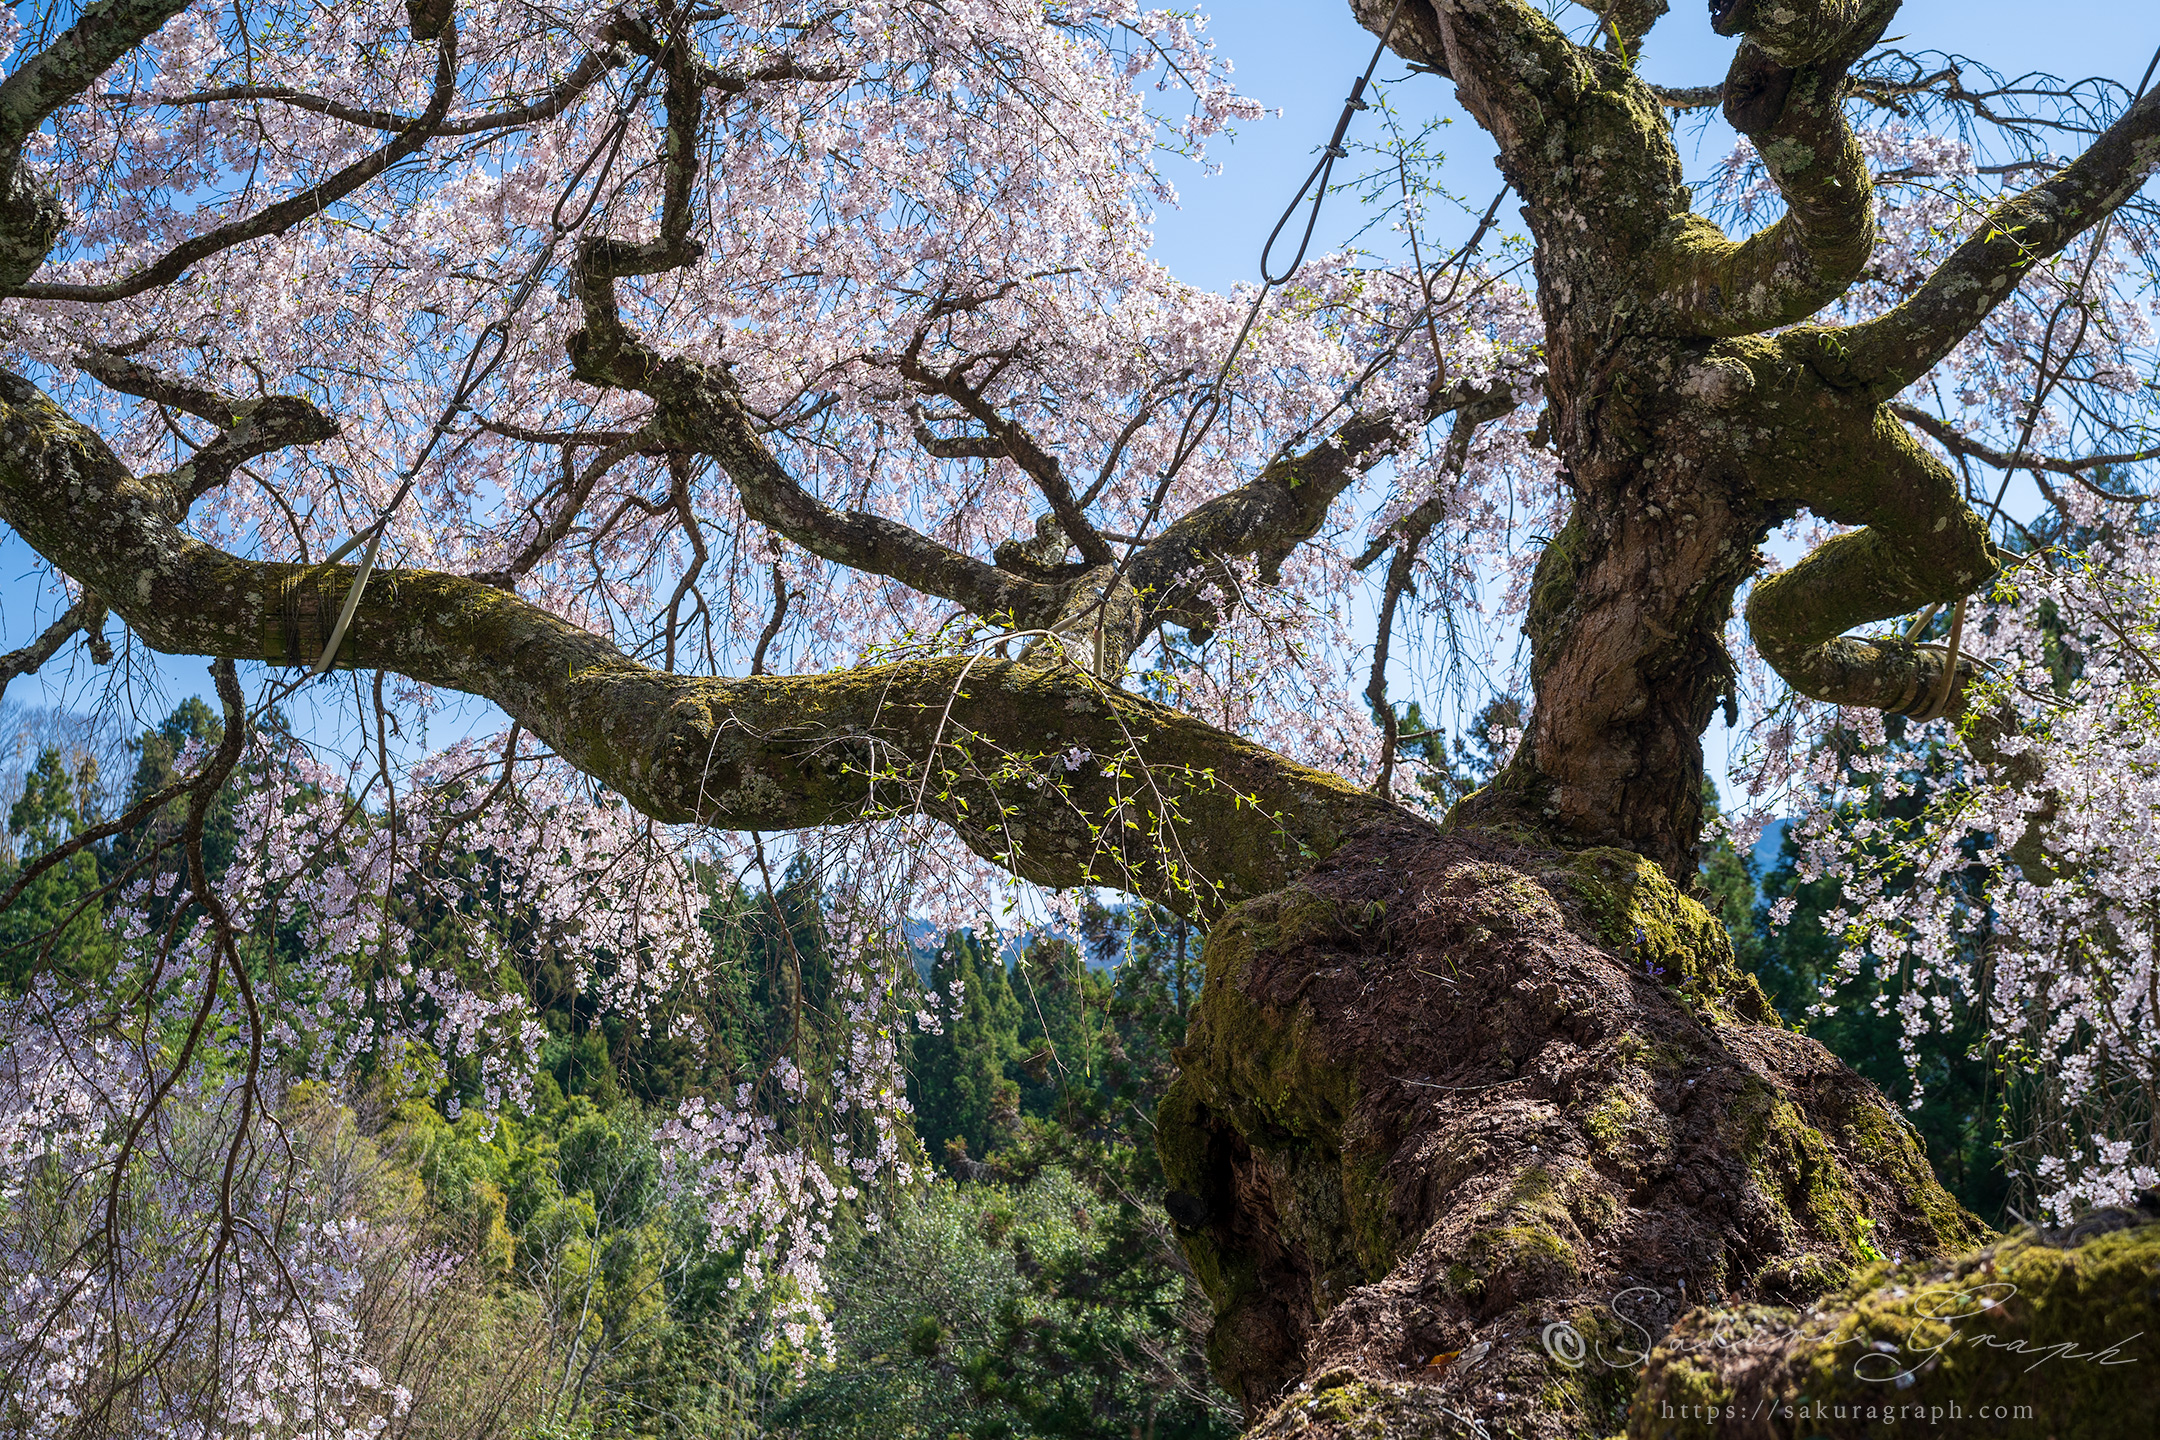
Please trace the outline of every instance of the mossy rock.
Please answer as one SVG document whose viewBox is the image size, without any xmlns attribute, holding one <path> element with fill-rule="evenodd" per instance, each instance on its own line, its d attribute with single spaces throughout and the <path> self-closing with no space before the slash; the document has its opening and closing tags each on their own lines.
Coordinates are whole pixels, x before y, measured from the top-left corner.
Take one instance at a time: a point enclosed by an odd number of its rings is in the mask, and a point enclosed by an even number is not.
<svg viewBox="0 0 2160 1440">
<path fill-rule="evenodd" d="M 1883 1096 L 1813 1041 L 1777 1023 L 1738 970 L 1719 922 L 1642 858 L 1618 850 L 1563 852 L 1460 828 L 1443 835 L 1374 832 L 1355 840 L 1293 885 L 1228 910 L 1203 948 L 1206 978 L 1156 1130 L 1176 1233 L 1216 1313 L 1210 1365 L 1264 1434 L 1443 1434 L 1449 1408 L 1529 1440 L 1574 1440 L 1617 1433 L 1649 1344 L 1696 1300 L 1725 1293 L 1757 1306 L 1803 1303 L 1888 1257 L 1923 1261 L 1979 1243 L 1985 1232 L 1937 1186 L 1912 1135 Z M 1563 1319 L 1633 1361 L 1562 1364 L 1539 1338 Z M 1638 1333 L 1611 1310 L 1620 1294 L 1637 1296 Z"/>
</svg>

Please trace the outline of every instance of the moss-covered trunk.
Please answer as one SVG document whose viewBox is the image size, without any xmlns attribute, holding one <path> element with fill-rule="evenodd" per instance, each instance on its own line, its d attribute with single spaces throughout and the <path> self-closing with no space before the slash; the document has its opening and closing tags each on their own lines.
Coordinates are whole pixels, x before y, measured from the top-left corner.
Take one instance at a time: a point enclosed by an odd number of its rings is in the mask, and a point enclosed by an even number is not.
<svg viewBox="0 0 2160 1440">
<path fill-rule="evenodd" d="M 1913 1132 L 1883 1096 L 1813 1041 L 1779 1025 L 1715 919 L 1639 855 L 1615 849 L 1553 852 L 1489 830 L 1369 829 L 1289 889 L 1237 906 L 1211 931 L 1205 984 L 1158 1131 L 1178 1233 L 1218 1313 L 1210 1356 L 1219 1379 L 1243 1400 L 1256 1436 L 1712 1434 L 1741 1399 L 1769 1407 L 1833 1389 L 1824 1378 L 1891 1333 L 1896 1302 L 1853 1298 L 1921 1270 L 1944 1272 L 1988 1234 L 1936 1184 Z M 2122 1340 L 2139 1365 L 2084 1372 L 2096 1395 L 2148 1388 L 2157 1323 L 2130 1339 L 2156 1298 L 2150 1242 L 2096 1281 L 2114 1307 L 2105 1321 L 2075 1317 L 2078 1257 L 2017 1262 L 2051 1269 L 2036 1337 Z M 1915 1378 L 1888 1386 L 1903 1403 L 1978 1404 L 1986 1357 L 1927 1366 L 1918 1354 Z M 1775 1352 L 1766 1336 L 1806 1315 L 1826 1331 L 1861 1312 L 1834 1347 Z M 1742 1361 L 1704 1360 L 1704 1336 L 1740 1316 L 1758 1337 Z M 1962 1263 L 2000 1268 L 2016 1247 Z M 1857 1285 L 1829 1310 L 1803 1308 Z M 1748 1434 L 1840 1433 L 1772 1427 Z"/>
</svg>

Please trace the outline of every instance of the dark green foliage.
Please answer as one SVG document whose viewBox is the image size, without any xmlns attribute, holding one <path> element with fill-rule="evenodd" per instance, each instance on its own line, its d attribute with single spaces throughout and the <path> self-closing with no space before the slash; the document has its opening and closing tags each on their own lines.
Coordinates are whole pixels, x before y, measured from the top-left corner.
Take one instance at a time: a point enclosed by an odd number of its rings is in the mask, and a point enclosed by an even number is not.
<svg viewBox="0 0 2160 1440">
<path fill-rule="evenodd" d="M 22 892 L 0 916 L 0 983 L 19 993 L 37 972 L 48 969 L 71 980 L 96 982 L 111 974 L 119 951 L 104 928 L 99 869 L 95 852 L 85 847 L 29 879 Z M 9 852 L 0 864 L 0 892 L 13 887 L 27 866 L 75 838 L 86 825 L 87 798 L 95 782 L 94 761 L 71 775 L 59 749 L 47 746 L 27 774 L 24 793 L 10 809 L 8 820 Z"/>
<path fill-rule="evenodd" d="M 956 1144 L 958 1155 L 984 1156 L 1018 1119 L 1021 1087 L 1012 1073 L 1020 1059 L 1021 1010 L 1001 961 L 972 931 L 957 931 L 946 937 L 933 962 L 929 985 L 948 998 L 940 1033 L 916 1038 L 910 1084 L 918 1135 L 932 1156 L 942 1158 Z M 948 1002 L 955 982 L 960 986 L 961 1002 L 956 1011 Z"/>
<path fill-rule="evenodd" d="M 1033 935 L 1009 975 L 972 935 L 949 936 L 933 967 L 933 984 L 963 978 L 971 1004 L 943 1036 L 918 1038 L 912 1082 L 922 1134 L 957 1177 L 902 1205 L 837 1270 L 834 1328 L 842 1353 L 834 1368 L 818 1371 L 771 1418 L 773 1433 L 808 1440 L 1082 1437 L 1196 1440 L 1238 1433 L 1237 1409 L 1208 1377 L 1201 1348 L 1211 1316 L 1174 1243 L 1162 1205 L 1164 1186 L 1152 1138 L 1152 1114 L 1173 1073 L 1170 1051 L 1182 1038 L 1199 979 L 1198 934 L 1163 910 L 1087 908 L 1079 940 Z"/>
<path fill-rule="evenodd" d="M 1156 1253 L 1163 1238 L 1061 1165 L 1028 1163 L 1025 1178 L 975 1184 L 944 1182 L 900 1210 L 842 1266 L 836 1279 L 836 1323 L 844 1349 L 838 1366 L 817 1373 L 771 1416 L 771 1434 L 810 1440 L 944 1440 L 955 1435 L 981 1440 L 1044 1436 L 1195 1440 L 1238 1433 L 1225 1397 L 1210 1394 L 1203 1374 L 1166 1372 L 1159 1358 L 1166 1347 L 1198 1357 L 1194 1337 L 1180 1327 L 1189 1317 L 1184 1277 Z"/>
<path fill-rule="evenodd" d="M 1998 1069 L 1981 1050 L 1986 1035 L 1985 1016 L 1977 1007 L 1961 1007 L 1949 1034 L 1932 1033 L 1916 1041 L 1916 1068 L 1900 1050 L 1901 1025 L 1895 1008 L 1906 990 L 1903 977 L 1868 964 L 1824 999 L 1843 945 L 1825 924 L 1842 899 L 1835 880 L 1802 880 L 1797 849 L 1788 833 L 1775 865 L 1758 879 L 1755 862 L 1721 838 L 1704 864 L 1704 882 L 1716 911 L 1732 931 L 1737 959 L 1759 979 L 1782 1018 L 1823 1042 L 1838 1057 L 1880 1087 L 1912 1119 L 1939 1180 L 1962 1204 L 1992 1224 L 2004 1225 L 2008 1182 L 1998 1148 L 2004 1097 Z M 1907 820 L 1920 812 L 1928 785 L 1946 768 L 1939 753 L 1912 749 L 1902 758 L 1924 773 L 1918 793 L 1888 799 L 1878 783 L 1866 805 L 1839 812 L 1834 822 L 1847 829 L 1861 820 Z M 1783 927 L 1771 923 L 1770 908 L 1788 897 L 1795 905 Z M 1916 1070 L 1923 1092 L 1918 1107 L 1911 1107 Z"/>
</svg>

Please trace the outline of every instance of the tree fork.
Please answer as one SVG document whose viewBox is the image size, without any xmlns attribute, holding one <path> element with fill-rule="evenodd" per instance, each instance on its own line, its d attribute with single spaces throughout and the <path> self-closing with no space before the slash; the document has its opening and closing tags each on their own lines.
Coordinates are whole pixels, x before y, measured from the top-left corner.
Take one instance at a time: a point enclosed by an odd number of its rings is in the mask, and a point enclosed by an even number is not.
<svg viewBox="0 0 2160 1440">
<path fill-rule="evenodd" d="M 1043 885 L 1111 884 L 1201 918 L 1283 884 L 1359 827 L 1404 816 L 1393 804 L 1172 709 L 1118 691 L 1071 667 L 949 655 L 812 677 L 701 678 L 656 671 L 631 660 L 609 641 L 475 578 L 424 570 L 384 569 L 367 584 L 336 662 L 342 668 L 380 668 L 489 699 L 578 766 L 660 821 L 775 830 L 915 812 L 940 818 L 983 855 Z M 0 516 L 52 563 L 96 592 L 155 650 L 300 666 L 314 662 L 357 573 L 354 567 L 246 561 L 186 536 L 177 526 L 183 507 L 169 478 L 132 475 L 96 433 L 72 420 L 27 380 L 0 371 Z"/>
</svg>

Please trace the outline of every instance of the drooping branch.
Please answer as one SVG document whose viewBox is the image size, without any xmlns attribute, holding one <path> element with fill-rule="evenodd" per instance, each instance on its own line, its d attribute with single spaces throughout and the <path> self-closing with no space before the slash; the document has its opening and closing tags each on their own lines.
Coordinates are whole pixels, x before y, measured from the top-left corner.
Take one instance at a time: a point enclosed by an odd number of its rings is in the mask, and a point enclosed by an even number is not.
<svg viewBox="0 0 2160 1440">
<path fill-rule="evenodd" d="M 104 303 L 130 298 L 179 279 L 192 266 L 216 254 L 255 239 L 276 235 L 341 201 L 424 147 L 456 96 L 457 34 L 455 26 L 446 22 L 437 41 L 437 62 L 430 99 L 419 120 L 386 144 L 314 185 L 255 213 L 189 238 L 148 264 L 120 278 L 97 283 L 22 283 L 4 287 L 6 292 L 32 299 Z"/>
<path fill-rule="evenodd" d="M 469 577 L 398 568 L 378 572 L 363 592 L 336 663 L 385 670 L 490 699 L 569 760 L 659 820 L 768 830 L 841 823 L 876 814 L 926 814 L 947 823 L 980 853 L 1041 884 L 1111 884 L 1196 914 L 1275 887 L 1359 826 L 1401 813 L 1376 797 L 1165 707 L 1120 693 L 1066 666 L 946 657 L 815 677 L 719 679 L 672 675 L 635 663 L 607 640 Z M 0 371 L 0 517 L 52 563 L 102 595 L 153 649 L 281 664 L 312 663 L 352 585 L 354 568 L 245 561 L 179 531 L 162 488 L 130 473 L 95 433 L 69 418 L 30 382 Z"/>
<path fill-rule="evenodd" d="M 1392 544 L 1395 551 L 1384 580 L 1366 696 L 1382 734 L 1381 754 L 1374 787 L 1378 794 L 1389 794 L 1399 738 L 1399 723 L 1387 696 L 1387 674 L 1395 615 L 1403 596 L 1411 593 L 1416 561 L 1427 539 L 1447 513 L 1449 497 L 1443 487 L 1388 527 L 1353 564 L 1362 571 Z M 1470 445 L 1478 425 L 1507 413 L 1515 405 L 1511 396 L 1504 394 L 1461 409 L 1449 435 L 1441 469 L 1444 478 L 1459 477 L 1467 463 Z"/>
<path fill-rule="evenodd" d="M 2043 181 L 1996 205 L 1967 240 L 1904 302 L 1876 319 L 1824 332 L 1810 363 L 1827 379 L 1885 400 L 1919 379 L 2014 292 L 2025 276 L 2130 199 L 2160 167 L 2160 88 L 2140 98 L 2078 158 Z"/>
<path fill-rule="evenodd" d="M 2129 465 L 2160 458 L 2160 447 L 2149 447 L 2135 451 L 2102 453 L 2068 459 L 2028 454 L 2009 454 L 1977 441 L 1930 411 L 1902 403 L 1891 403 L 1891 413 L 1957 454 L 2003 470 L 2027 469 L 2079 476 L 2093 470 Z M 2125 500 L 2145 501 L 2150 496 L 2110 496 Z"/>
</svg>

